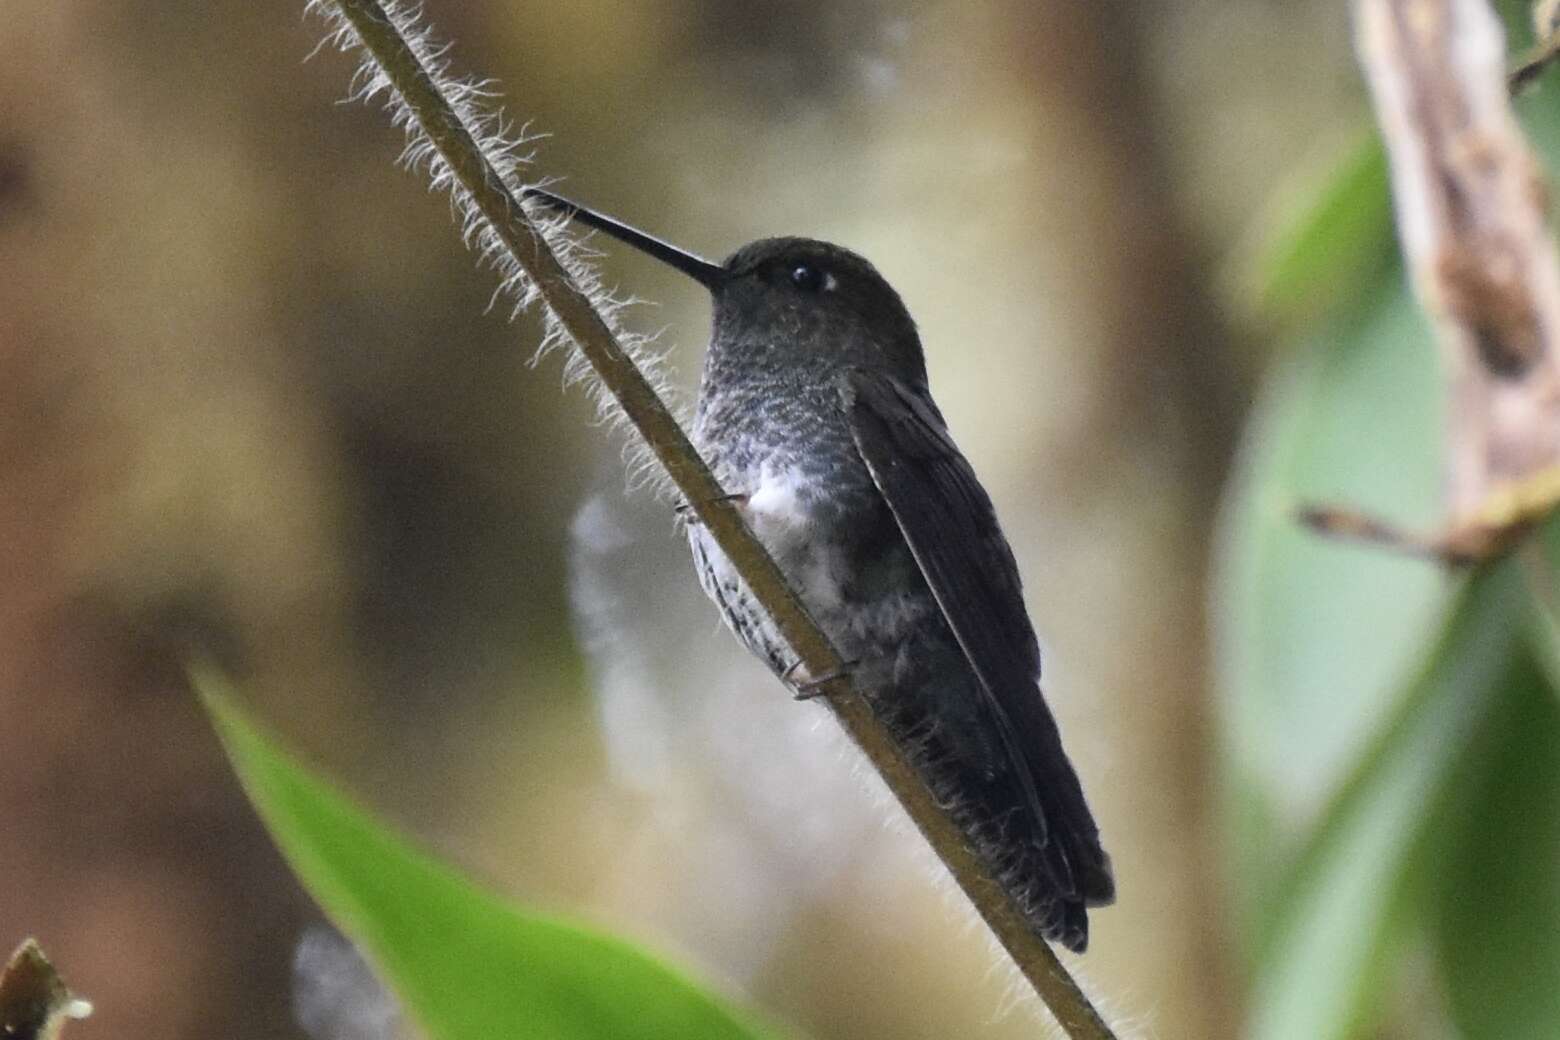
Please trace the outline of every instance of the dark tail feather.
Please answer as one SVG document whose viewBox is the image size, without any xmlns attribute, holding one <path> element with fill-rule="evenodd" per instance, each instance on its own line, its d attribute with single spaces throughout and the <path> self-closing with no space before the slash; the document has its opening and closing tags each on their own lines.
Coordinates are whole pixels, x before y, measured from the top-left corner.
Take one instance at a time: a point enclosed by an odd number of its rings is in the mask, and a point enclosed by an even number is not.
<svg viewBox="0 0 1560 1040">
<path fill-rule="evenodd" d="M 1011 764 L 1013 770 L 1028 770 L 1029 784 L 1013 776 L 1013 787 L 1034 789 L 1040 804 L 1038 813 L 1043 818 L 1031 828 L 1033 854 L 1025 858 L 1041 861 L 1038 870 L 1049 875 L 1060 938 L 1069 948 L 1082 953 L 1088 940 L 1086 908 L 1108 905 L 1115 900 L 1115 886 L 1110 859 L 1101 846 L 1098 828 L 1085 799 L 1079 778 L 1064 750 L 1056 722 L 1037 689 L 1034 698 L 1013 699 L 1008 703 L 1022 714 L 1018 731 L 1023 734 L 1023 761 Z M 1032 811 L 1024 815 L 1033 818 L 1037 813 Z"/>
<path fill-rule="evenodd" d="M 1115 891 L 1109 858 L 1101 848 L 1091 817 L 1085 815 L 1082 826 L 1044 786 L 1039 789 L 1046 819 L 1037 821 L 1024 787 L 1010 772 L 980 774 L 956 761 L 943 763 L 933 789 L 942 797 L 944 791 L 973 847 L 1023 909 L 1033 928 L 1046 938 L 1081 954 L 1088 947 L 1088 908 L 1112 903 Z"/>
<path fill-rule="evenodd" d="M 951 696 L 948 669 L 937 670 L 930 654 L 922 655 L 930 676 L 922 683 L 902 682 L 887 696 L 870 698 L 940 804 L 950 809 L 973 849 L 1019 905 L 1037 934 L 1081 953 L 1088 944 L 1087 909 L 1113 902 L 1115 890 L 1111 867 L 1077 777 L 1063 750 L 1055 723 L 1036 690 L 1032 712 L 1013 730 L 1023 738 L 1009 742 L 980 710 L 961 716 L 948 710 L 950 704 L 981 705 L 972 674 L 967 698 Z"/>
<path fill-rule="evenodd" d="M 1079 954 L 1088 944 L 1087 908 L 1111 903 L 1115 890 L 1109 859 L 1100 846 L 1097 832 L 1070 766 L 1062 760 L 1072 785 L 1056 784 L 1057 776 L 1038 777 L 1035 787 L 1042 809 L 1037 814 L 1028 793 L 1030 789 L 1014 771 L 1015 763 L 996 763 L 990 757 L 960 754 L 962 741 L 948 742 L 946 730 L 936 725 L 910 725 L 905 711 L 893 712 L 888 720 L 936 799 L 951 811 L 973 849 L 1018 904 L 1037 933 Z"/>
</svg>

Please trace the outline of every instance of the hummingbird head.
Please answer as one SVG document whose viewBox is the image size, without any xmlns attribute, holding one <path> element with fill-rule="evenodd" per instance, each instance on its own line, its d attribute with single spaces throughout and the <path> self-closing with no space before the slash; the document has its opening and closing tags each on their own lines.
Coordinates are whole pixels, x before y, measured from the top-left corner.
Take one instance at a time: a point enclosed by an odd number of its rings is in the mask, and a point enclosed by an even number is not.
<svg viewBox="0 0 1560 1040">
<path fill-rule="evenodd" d="M 739 357 L 797 368 L 839 369 L 853 366 L 889 372 L 912 383 L 924 385 L 926 378 L 924 359 L 915 325 L 898 294 L 865 258 L 842 247 L 814 239 L 791 237 L 761 239 L 744 246 L 718 264 L 541 189 L 528 189 L 526 194 L 694 278 L 710 291 L 714 308 L 713 349 Z"/>
<path fill-rule="evenodd" d="M 715 342 L 749 342 L 827 367 L 855 366 L 888 371 L 919 383 L 925 383 L 924 359 L 915 326 L 899 295 L 867 259 L 843 247 L 810 238 L 784 237 L 761 239 L 740 248 L 721 264 L 722 275 L 711 288 L 715 313 Z"/>
</svg>

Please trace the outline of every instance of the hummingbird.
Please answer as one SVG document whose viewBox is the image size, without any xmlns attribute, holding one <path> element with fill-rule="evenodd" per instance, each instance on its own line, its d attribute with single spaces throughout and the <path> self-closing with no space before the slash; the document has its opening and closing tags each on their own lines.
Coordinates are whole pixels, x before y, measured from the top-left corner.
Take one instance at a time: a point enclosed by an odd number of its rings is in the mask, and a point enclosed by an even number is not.
<svg viewBox="0 0 1560 1040">
<path fill-rule="evenodd" d="M 526 195 L 689 276 L 707 289 L 713 301 L 713 332 L 703 367 L 691 439 L 819 626 L 847 662 L 853 687 L 883 721 L 939 804 L 952 813 L 971 847 L 1021 907 L 1032 930 L 1079 953 L 1088 947 L 1088 910 L 1114 901 L 1112 865 L 1040 687 L 1040 648 L 1023 600 L 1019 569 L 990 502 L 932 398 L 918 329 L 897 292 L 864 257 L 837 245 L 804 237 L 760 238 L 715 263 L 550 192 L 529 188 Z M 687 530 L 701 585 L 742 643 L 803 698 L 825 677 L 798 679 L 796 661 L 785 641 L 703 526 L 692 521 Z"/>
</svg>

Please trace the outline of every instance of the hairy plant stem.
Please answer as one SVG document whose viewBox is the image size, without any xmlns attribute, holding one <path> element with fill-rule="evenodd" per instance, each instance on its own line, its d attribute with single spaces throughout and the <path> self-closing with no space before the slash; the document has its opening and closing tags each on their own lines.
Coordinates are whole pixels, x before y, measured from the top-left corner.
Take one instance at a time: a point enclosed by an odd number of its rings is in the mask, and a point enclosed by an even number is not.
<svg viewBox="0 0 1560 1040">
<path fill-rule="evenodd" d="M 381 5 L 373 0 L 333 0 L 498 239 L 537 288 L 542 299 L 754 594 L 775 621 L 808 675 L 834 677 L 818 690 L 853 740 L 860 747 L 1065 1032 L 1074 1040 L 1114 1040 L 1114 1034 L 1046 942 L 1032 931 L 1010 896 L 968 847 L 958 826 L 935 802 L 898 745 L 862 698 L 854 694 L 841 656 L 816 625 L 668 409 L 530 221 L 520 203 Z"/>
</svg>

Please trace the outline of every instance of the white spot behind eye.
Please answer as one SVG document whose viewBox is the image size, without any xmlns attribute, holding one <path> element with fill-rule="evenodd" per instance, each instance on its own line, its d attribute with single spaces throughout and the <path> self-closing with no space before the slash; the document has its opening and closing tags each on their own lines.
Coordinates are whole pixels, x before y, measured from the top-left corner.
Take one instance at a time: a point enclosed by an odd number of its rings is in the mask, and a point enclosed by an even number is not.
<svg viewBox="0 0 1560 1040">
<path fill-rule="evenodd" d="M 823 291 L 827 292 L 836 290 L 838 287 L 838 280 L 832 272 L 825 271 L 823 279 L 822 286 Z"/>
</svg>

